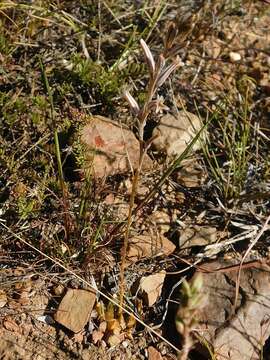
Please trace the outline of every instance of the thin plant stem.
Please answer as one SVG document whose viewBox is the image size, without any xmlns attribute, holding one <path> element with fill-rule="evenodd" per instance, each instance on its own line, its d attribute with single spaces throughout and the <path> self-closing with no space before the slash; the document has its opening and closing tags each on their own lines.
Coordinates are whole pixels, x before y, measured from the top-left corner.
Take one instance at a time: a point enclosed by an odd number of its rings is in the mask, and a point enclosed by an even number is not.
<svg viewBox="0 0 270 360">
<path fill-rule="evenodd" d="M 121 312 L 122 312 L 124 294 L 125 286 L 124 271 L 126 263 L 127 254 L 128 248 L 128 242 L 130 234 L 131 226 L 133 222 L 135 202 L 135 198 L 137 193 L 142 165 L 143 165 L 144 156 L 146 152 L 143 141 L 140 141 L 140 153 L 139 157 L 138 166 L 135 171 L 132 183 L 132 187 L 130 199 L 129 204 L 129 208 L 128 215 L 124 237 L 124 241 L 122 249 L 121 258 L 122 258 L 120 272 L 120 296 L 119 301 L 120 305 L 119 310 L 120 311 L 119 316 L 122 316 Z"/>
<path fill-rule="evenodd" d="M 128 215 L 125 232 L 123 245 L 121 254 L 122 262 L 121 260 L 120 277 L 120 285 L 119 312 L 119 316 L 122 317 L 122 311 L 124 295 L 125 285 L 124 273 L 126 262 L 128 247 L 128 243 L 130 232 L 131 227 L 133 220 L 133 210 L 135 203 L 135 198 L 137 191 L 139 180 L 139 169 L 136 169 L 135 172 L 132 184 L 132 189 L 130 198 Z"/>
<path fill-rule="evenodd" d="M 178 356 L 178 360 L 187 360 L 188 358 L 189 353 L 193 344 L 193 342 L 190 333 L 190 329 L 187 327 L 186 326 L 183 336 L 182 349 Z"/>
</svg>

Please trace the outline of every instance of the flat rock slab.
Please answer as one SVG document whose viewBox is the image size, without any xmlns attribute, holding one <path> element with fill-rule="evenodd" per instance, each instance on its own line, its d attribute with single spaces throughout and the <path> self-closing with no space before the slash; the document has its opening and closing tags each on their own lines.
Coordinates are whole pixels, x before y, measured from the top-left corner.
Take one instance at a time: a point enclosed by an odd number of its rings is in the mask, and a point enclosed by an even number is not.
<svg viewBox="0 0 270 360">
<path fill-rule="evenodd" d="M 216 359 L 247 360 L 251 360 L 259 359 L 264 344 L 270 335 L 270 318 L 269 314 L 270 302 L 270 267 L 266 265 L 261 265 L 255 268 L 250 268 L 242 269 L 241 273 L 240 288 L 236 314 L 230 317 L 235 295 L 235 283 L 238 271 L 233 270 L 224 272 L 213 272 L 203 274 L 203 290 L 208 299 L 207 304 L 201 312 L 199 320 L 201 325 L 195 330 L 210 343 L 213 347 Z M 218 261 L 202 266 L 211 270 L 227 267 L 234 264 L 232 263 Z"/>
<path fill-rule="evenodd" d="M 159 351 L 152 346 L 151 346 L 147 348 L 148 355 L 148 359 L 151 360 L 162 360 L 163 358 Z"/>
<path fill-rule="evenodd" d="M 90 291 L 77 289 L 69 289 L 65 295 L 62 300 L 54 317 L 56 321 L 67 328 L 75 333 L 80 332 L 84 327 L 89 319 L 92 310 L 96 299 L 96 295 L 94 291 Z"/>
<path fill-rule="evenodd" d="M 152 257 L 161 256 L 167 256 L 173 253 L 176 247 L 172 242 L 162 235 L 153 236 L 145 234 L 141 234 L 143 235 L 138 235 L 131 238 L 129 242 L 129 248 L 127 254 L 127 264 L 135 263 L 143 259 Z"/>
<path fill-rule="evenodd" d="M 190 158 L 183 160 L 181 163 L 181 168 L 177 168 L 177 182 L 186 187 L 190 188 L 199 187 L 203 185 L 207 178 L 207 172 L 203 167 L 196 159 L 197 158 Z"/>
<path fill-rule="evenodd" d="M 82 128 L 80 136 L 82 144 L 86 145 L 86 151 L 85 155 L 86 161 L 86 166 L 91 169 L 94 177 L 100 178 L 115 174 L 128 172 L 138 166 L 139 154 L 139 143 L 132 131 L 122 127 L 109 119 L 101 116 L 93 116 L 87 124 Z M 146 155 L 144 159 L 143 170 L 151 169 L 152 165 L 152 160 Z"/>
<path fill-rule="evenodd" d="M 178 116 L 176 117 L 170 114 L 167 114 L 161 118 L 160 123 L 153 131 L 153 136 L 157 136 L 156 137 L 153 142 L 153 144 L 157 150 L 162 151 L 166 153 L 168 157 L 179 156 L 184 152 L 188 145 L 203 125 L 199 117 L 189 112 L 181 110 L 183 111 L 179 111 Z M 203 137 L 199 140 L 193 146 L 192 151 L 200 150 L 200 142 Z"/>
<path fill-rule="evenodd" d="M 166 272 L 165 271 L 161 271 L 152 275 L 146 276 L 141 278 L 139 287 L 141 291 L 147 305 L 148 307 L 153 306 L 161 294 L 163 286 L 164 281 L 166 276 Z"/>
<path fill-rule="evenodd" d="M 181 229 L 180 234 L 179 245 L 180 249 L 184 249 L 189 248 L 196 246 L 204 246 L 215 243 L 217 239 L 217 230 L 215 227 L 196 225 L 192 225 L 194 226 L 189 226 L 183 229 Z"/>
</svg>

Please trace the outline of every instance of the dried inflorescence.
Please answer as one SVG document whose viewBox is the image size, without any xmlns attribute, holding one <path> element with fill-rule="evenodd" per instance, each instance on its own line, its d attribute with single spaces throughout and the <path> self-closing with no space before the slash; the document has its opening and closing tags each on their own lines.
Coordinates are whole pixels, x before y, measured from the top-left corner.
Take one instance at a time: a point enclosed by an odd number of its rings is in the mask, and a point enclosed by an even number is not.
<svg viewBox="0 0 270 360">
<path fill-rule="evenodd" d="M 162 86 L 168 78 L 181 64 L 179 56 L 176 56 L 170 64 L 166 66 L 166 62 L 180 49 L 179 45 L 173 46 L 175 37 L 177 33 L 175 26 L 172 24 L 168 31 L 168 34 L 165 40 L 165 47 L 164 52 L 159 55 L 157 61 L 154 60 L 154 57 L 150 49 L 142 38 L 140 42 L 148 69 L 149 73 L 149 80 L 147 88 L 147 94 L 145 102 L 141 108 L 137 102 L 127 89 L 124 92 L 124 97 L 127 101 L 133 114 L 136 116 L 139 121 L 139 128 L 140 140 L 143 141 L 143 133 L 142 129 L 145 127 L 147 118 L 151 111 L 158 112 L 168 109 L 163 103 L 163 98 L 158 96 L 155 100 L 154 97 L 157 92 L 158 88 Z"/>
</svg>

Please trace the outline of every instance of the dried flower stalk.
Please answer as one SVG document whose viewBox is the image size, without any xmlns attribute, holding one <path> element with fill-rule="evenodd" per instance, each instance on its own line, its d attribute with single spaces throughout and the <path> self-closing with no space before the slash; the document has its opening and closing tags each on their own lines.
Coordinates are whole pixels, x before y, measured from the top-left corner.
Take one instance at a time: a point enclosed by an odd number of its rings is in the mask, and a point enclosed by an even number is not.
<svg viewBox="0 0 270 360">
<path fill-rule="evenodd" d="M 119 317 L 122 318 L 122 310 L 125 286 L 124 281 L 124 272 L 126 261 L 130 231 L 133 221 L 133 213 L 140 175 L 142 168 L 144 158 L 153 139 L 144 142 L 144 130 L 149 114 L 152 112 L 158 113 L 168 109 L 164 104 L 162 97 L 156 96 L 158 88 L 161 87 L 168 78 L 180 65 L 180 58 L 176 57 L 170 64 L 166 66 L 166 61 L 171 57 L 170 50 L 174 45 L 174 38 L 176 34 L 175 28 L 169 28 L 169 33 L 165 41 L 165 48 L 163 53 L 159 55 L 157 61 L 155 62 L 153 54 L 144 40 L 140 41 L 149 73 L 149 79 L 147 88 L 146 99 L 144 103 L 141 107 L 127 89 L 125 90 L 123 95 L 129 104 L 131 111 L 137 120 L 138 126 L 139 148 L 139 156 L 138 165 L 133 176 L 132 187 L 129 204 L 128 217 L 124 236 L 124 240 L 121 252 L 121 261 L 120 276 Z"/>
</svg>

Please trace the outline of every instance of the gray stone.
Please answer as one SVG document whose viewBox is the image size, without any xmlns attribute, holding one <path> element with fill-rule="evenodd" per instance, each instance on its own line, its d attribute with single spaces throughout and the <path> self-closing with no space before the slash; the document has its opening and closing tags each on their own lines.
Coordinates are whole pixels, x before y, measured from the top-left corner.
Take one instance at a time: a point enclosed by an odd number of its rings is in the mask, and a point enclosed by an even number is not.
<svg viewBox="0 0 270 360">
<path fill-rule="evenodd" d="M 187 146 L 195 136 L 200 129 L 203 125 L 199 117 L 187 111 L 180 110 L 177 117 L 170 114 L 168 114 L 162 117 L 159 125 L 154 129 L 153 134 L 156 138 L 154 139 L 153 144 L 157 150 L 164 152 L 170 157 L 173 156 L 178 156 L 182 154 L 185 150 Z M 193 146 L 193 151 L 200 149 L 200 139 Z"/>
<path fill-rule="evenodd" d="M 259 359 L 264 344 L 266 340 L 270 335 L 270 318 L 269 314 L 270 302 L 270 267 L 266 265 L 259 265 L 255 268 L 242 269 L 240 281 L 240 289 L 237 306 L 236 315 L 230 316 L 235 296 L 235 283 L 238 272 L 237 267 L 230 271 L 222 272 L 213 272 L 203 274 L 203 290 L 208 298 L 208 302 L 200 314 L 199 320 L 200 324 L 196 329 L 199 334 L 212 344 L 216 358 L 218 360 L 224 359 L 241 360 Z M 214 269 L 227 267 L 233 264 L 221 261 L 202 266 L 213 271 Z"/>
<path fill-rule="evenodd" d="M 115 174 L 128 172 L 138 166 L 139 154 L 139 143 L 132 131 L 125 128 L 107 118 L 100 116 L 92 116 L 89 121 L 82 129 L 80 135 L 81 142 L 86 148 L 85 158 L 86 160 L 86 167 L 91 169 L 94 177 L 100 178 Z M 144 159 L 143 170 L 150 169 L 152 166 L 152 160 L 146 155 Z"/>
<path fill-rule="evenodd" d="M 77 333 L 83 329 L 89 319 L 92 310 L 95 303 L 96 297 L 95 292 L 91 291 L 75 289 L 68 289 L 68 290 L 61 302 L 56 313 L 54 317 L 56 321 L 67 328 L 75 333 Z"/>
</svg>

